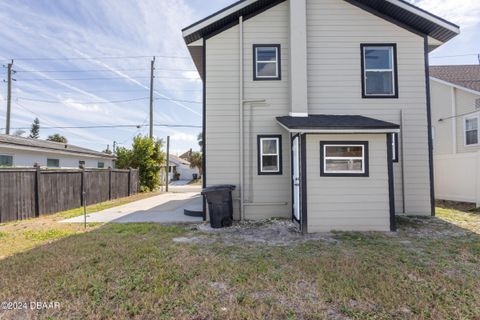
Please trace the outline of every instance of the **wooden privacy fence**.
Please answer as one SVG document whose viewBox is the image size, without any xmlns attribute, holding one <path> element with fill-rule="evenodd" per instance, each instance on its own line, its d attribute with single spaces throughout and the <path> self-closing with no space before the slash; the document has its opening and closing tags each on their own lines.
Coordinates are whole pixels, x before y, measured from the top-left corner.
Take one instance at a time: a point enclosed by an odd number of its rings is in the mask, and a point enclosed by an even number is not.
<svg viewBox="0 0 480 320">
<path fill-rule="evenodd" d="M 81 207 L 85 201 L 89 205 L 135 194 L 139 192 L 139 172 L 135 169 L 126 170 L 108 169 L 54 169 L 56 170 L 38 168 L 18 168 L 0 169 L 0 223 L 10 221 L 27 219 Z M 84 200 L 83 194 L 84 190 L 86 195 Z"/>
</svg>

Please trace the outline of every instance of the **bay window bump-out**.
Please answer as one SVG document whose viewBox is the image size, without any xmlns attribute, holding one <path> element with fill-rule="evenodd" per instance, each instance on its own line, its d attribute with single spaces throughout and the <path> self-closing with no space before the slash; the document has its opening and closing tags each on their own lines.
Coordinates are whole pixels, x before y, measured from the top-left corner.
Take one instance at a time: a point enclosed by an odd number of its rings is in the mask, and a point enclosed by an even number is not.
<svg viewBox="0 0 480 320">
<path fill-rule="evenodd" d="M 281 49 L 279 44 L 263 45 L 265 44 L 253 44 L 253 80 L 257 81 L 260 80 L 281 80 Z"/>
<path fill-rule="evenodd" d="M 369 177 L 368 145 L 368 142 L 362 141 L 345 142 L 341 141 L 322 141 L 320 144 L 320 176 L 327 176 L 352 177 Z"/>
<path fill-rule="evenodd" d="M 282 150 L 281 146 L 282 144 L 281 135 L 259 135 L 257 140 L 258 148 L 258 175 L 282 175 L 282 156 L 281 154 Z"/>
<path fill-rule="evenodd" d="M 475 146 L 479 144 L 479 114 L 473 114 L 475 115 L 470 115 L 465 117 L 464 120 L 464 138 L 465 146 Z"/>
<path fill-rule="evenodd" d="M 398 86 L 397 65 L 396 44 L 362 44 L 361 49 L 362 88 L 362 98 L 398 98 Z"/>
</svg>

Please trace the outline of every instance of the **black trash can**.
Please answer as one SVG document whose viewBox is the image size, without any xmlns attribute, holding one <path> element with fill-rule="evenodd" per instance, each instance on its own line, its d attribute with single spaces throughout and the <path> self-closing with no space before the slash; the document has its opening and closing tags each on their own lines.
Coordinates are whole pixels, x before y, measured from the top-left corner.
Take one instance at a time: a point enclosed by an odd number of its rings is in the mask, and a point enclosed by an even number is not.
<svg viewBox="0 0 480 320">
<path fill-rule="evenodd" d="M 233 212 L 232 191 L 236 189 L 234 185 L 217 185 L 202 189 L 202 193 L 206 198 L 208 205 L 210 217 L 210 223 L 212 228 L 217 228 L 230 227 L 233 222 Z"/>
<path fill-rule="evenodd" d="M 198 174 L 194 173 L 193 175 L 192 173 L 193 180 L 197 180 L 198 178 Z"/>
</svg>

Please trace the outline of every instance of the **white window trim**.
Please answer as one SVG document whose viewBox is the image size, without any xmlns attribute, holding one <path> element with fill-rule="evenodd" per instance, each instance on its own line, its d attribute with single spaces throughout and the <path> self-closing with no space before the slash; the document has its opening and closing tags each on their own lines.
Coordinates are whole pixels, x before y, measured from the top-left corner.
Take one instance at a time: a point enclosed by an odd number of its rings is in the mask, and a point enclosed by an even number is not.
<svg viewBox="0 0 480 320">
<path fill-rule="evenodd" d="M 352 144 L 353 145 L 337 144 L 325 144 L 323 152 L 324 157 L 323 162 L 324 173 L 327 174 L 365 174 L 365 146 L 360 144 L 356 145 Z M 362 157 L 327 157 L 327 147 L 362 147 Z M 362 170 L 327 170 L 327 160 L 362 160 Z"/>
<path fill-rule="evenodd" d="M 260 172 L 263 173 L 279 173 L 280 171 L 280 139 L 271 137 L 272 138 L 260 138 Z M 276 156 L 277 158 L 277 170 L 264 170 L 263 167 L 263 157 L 266 156 Z M 276 143 L 276 153 L 264 153 L 263 150 L 263 141 L 267 141 L 269 140 L 274 140 Z"/>
<path fill-rule="evenodd" d="M 478 147 L 480 144 L 480 113 L 475 113 L 473 114 L 467 115 L 463 117 L 463 130 L 464 142 L 464 146 L 468 148 L 469 147 Z M 467 135 L 466 121 L 471 119 L 476 119 L 477 121 L 477 143 L 475 144 L 467 144 Z"/>
<path fill-rule="evenodd" d="M 364 75 L 363 73 L 364 81 L 364 95 L 368 97 L 377 97 L 375 96 L 384 97 L 390 97 L 396 95 L 395 66 L 394 53 L 394 46 L 381 46 L 365 45 L 363 48 L 363 63 Z M 391 72 L 392 82 L 392 93 L 390 94 L 367 93 L 367 72 Z M 366 62 L 367 59 L 366 54 L 366 49 L 373 49 L 371 48 L 378 49 L 389 49 L 392 68 L 388 69 L 367 69 Z"/>
<path fill-rule="evenodd" d="M 255 77 L 259 79 L 275 79 L 279 78 L 279 52 L 278 47 L 261 46 L 255 48 Z M 267 61 L 259 60 L 258 57 L 258 49 L 262 49 L 263 48 L 271 48 L 275 49 L 276 56 L 276 60 L 274 61 L 269 60 Z M 259 63 L 267 64 L 270 63 L 275 64 L 275 76 L 260 76 L 258 67 Z"/>
</svg>

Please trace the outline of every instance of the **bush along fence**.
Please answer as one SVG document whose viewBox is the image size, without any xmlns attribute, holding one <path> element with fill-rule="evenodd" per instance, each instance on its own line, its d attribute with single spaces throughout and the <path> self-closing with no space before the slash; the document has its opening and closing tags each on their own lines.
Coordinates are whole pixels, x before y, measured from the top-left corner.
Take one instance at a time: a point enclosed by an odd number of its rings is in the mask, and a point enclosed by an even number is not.
<svg viewBox="0 0 480 320">
<path fill-rule="evenodd" d="M 0 169 L 0 223 L 32 218 L 80 207 L 85 203 L 89 205 L 132 195 L 139 192 L 139 174 L 137 169 L 124 170 L 110 169 L 43 169 L 36 167 L 34 168 L 10 168 Z"/>
</svg>

